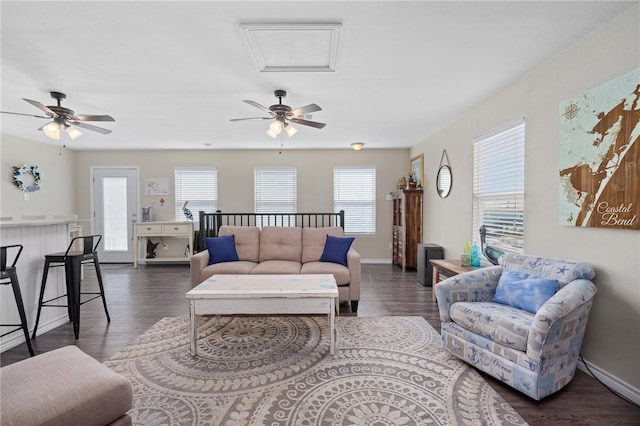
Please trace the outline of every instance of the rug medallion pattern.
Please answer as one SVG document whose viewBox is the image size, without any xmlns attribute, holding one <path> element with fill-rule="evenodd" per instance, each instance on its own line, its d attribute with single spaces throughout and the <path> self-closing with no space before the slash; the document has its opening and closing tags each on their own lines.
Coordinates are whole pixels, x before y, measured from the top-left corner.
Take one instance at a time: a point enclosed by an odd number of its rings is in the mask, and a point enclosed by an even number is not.
<svg viewBox="0 0 640 426">
<path fill-rule="evenodd" d="M 246 317 L 199 317 L 198 357 L 189 355 L 188 318 L 164 318 L 117 353 L 105 364 L 128 378 L 134 388 L 134 406 L 130 412 L 135 424 L 144 425 L 394 425 L 522 425 L 526 423 L 472 368 L 447 354 L 442 348 L 439 334 L 421 317 L 344 317 L 335 319 L 338 336 L 335 356 L 329 356 L 329 330 L 326 317 L 288 316 L 250 316 Z"/>
</svg>

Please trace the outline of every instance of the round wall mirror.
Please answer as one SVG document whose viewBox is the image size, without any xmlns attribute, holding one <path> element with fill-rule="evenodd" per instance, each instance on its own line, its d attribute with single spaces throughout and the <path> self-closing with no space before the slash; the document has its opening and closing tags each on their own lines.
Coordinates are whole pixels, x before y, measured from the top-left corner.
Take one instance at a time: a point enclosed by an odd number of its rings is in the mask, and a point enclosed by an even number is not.
<svg viewBox="0 0 640 426">
<path fill-rule="evenodd" d="M 446 198 L 449 194 L 451 190 L 452 184 L 452 175 L 451 168 L 447 165 L 442 165 L 439 170 L 437 176 L 436 184 L 436 188 L 438 193 L 441 198 Z"/>
</svg>

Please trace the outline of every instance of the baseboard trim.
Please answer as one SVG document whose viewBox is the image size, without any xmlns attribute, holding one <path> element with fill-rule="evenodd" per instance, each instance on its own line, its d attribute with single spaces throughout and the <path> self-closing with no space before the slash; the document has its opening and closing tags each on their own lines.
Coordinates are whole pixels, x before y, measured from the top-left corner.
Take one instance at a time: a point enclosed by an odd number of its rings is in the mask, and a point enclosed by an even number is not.
<svg viewBox="0 0 640 426">
<path fill-rule="evenodd" d="M 361 263 L 364 264 L 390 264 L 392 263 L 391 259 L 361 259 Z"/>
<path fill-rule="evenodd" d="M 25 339 L 24 335 L 22 331 L 17 331 L 9 338 L 3 338 L 0 344 L 0 353 L 4 352 L 15 347 L 25 343 Z M 64 324 L 70 323 L 67 315 L 64 315 L 52 321 L 45 324 L 40 324 L 38 328 L 37 336 L 52 330 Z M 30 329 L 28 334 L 31 336 L 34 330 Z"/>
<path fill-rule="evenodd" d="M 636 388 L 617 377 L 612 375 L 606 371 L 591 363 L 585 360 L 586 364 L 580 359 L 577 366 L 580 370 L 600 381 L 616 393 L 633 402 L 636 404 L 640 405 L 640 389 Z"/>
</svg>

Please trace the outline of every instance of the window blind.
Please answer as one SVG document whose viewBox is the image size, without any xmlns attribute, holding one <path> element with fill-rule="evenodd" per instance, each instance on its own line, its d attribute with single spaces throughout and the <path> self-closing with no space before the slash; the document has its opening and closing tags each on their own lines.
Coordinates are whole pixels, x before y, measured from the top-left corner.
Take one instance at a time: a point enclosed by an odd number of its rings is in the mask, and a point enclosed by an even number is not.
<svg viewBox="0 0 640 426">
<path fill-rule="evenodd" d="M 254 189 L 255 213 L 296 213 L 297 209 L 297 172 L 296 168 L 254 168 Z M 262 221 L 257 217 L 257 226 L 288 226 L 288 224 L 276 223 L 275 218 L 266 218 Z"/>
<path fill-rule="evenodd" d="M 217 168 L 175 168 L 175 216 L 177 221 L 183 221 L 188 220 L 183 213 L 182 209 L 185 202 L 188 201 L 187 208 L 193 213 L 194 229 L 199 229 L 199 211 L 214 212 L 217 210 Z"/>
<path fill-rule="evenodd" d="M 524 248 L 524 161 L 525 123 L 523 117 L 493 131 L 473 139 L 474 155 L 473 201 L 473 241 L 480 243 L 479 228 L 484 224 L 487 230 L 486 243 L 511 252 L 522 253 Z"/>
<path fill-rule="evenodd" d="M 370 235 L 375 234 L 376 228 L 376 171 L 375 167 L 336 167 L 334 170 L 334 211 L 338 213 L 341 209 L 345 211 L 345 233 L 350 234 L 361 234 Z"/>
</svg>

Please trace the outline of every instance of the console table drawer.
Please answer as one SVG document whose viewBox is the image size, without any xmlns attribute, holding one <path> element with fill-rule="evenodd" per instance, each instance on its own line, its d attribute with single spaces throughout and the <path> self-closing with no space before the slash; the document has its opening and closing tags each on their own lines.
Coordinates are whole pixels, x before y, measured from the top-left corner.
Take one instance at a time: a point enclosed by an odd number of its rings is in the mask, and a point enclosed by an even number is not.
<svg viewBox="0 0 640 426">
<path fill-rule="evenodd" d="M 186 224 L 164 224 L 163 226 L 162 224 L 164 234 L 188 234 L 190 231 L 190 225 Z"/>
<path fill-rule="evenodd" d="M 144 235 L 156 235 L 162 233 L 162 226 L 164 225 L 156 224 L 150 224 L 146 225 L 137 225 L 136 228 L 137 234 Z"/>
</svg>

